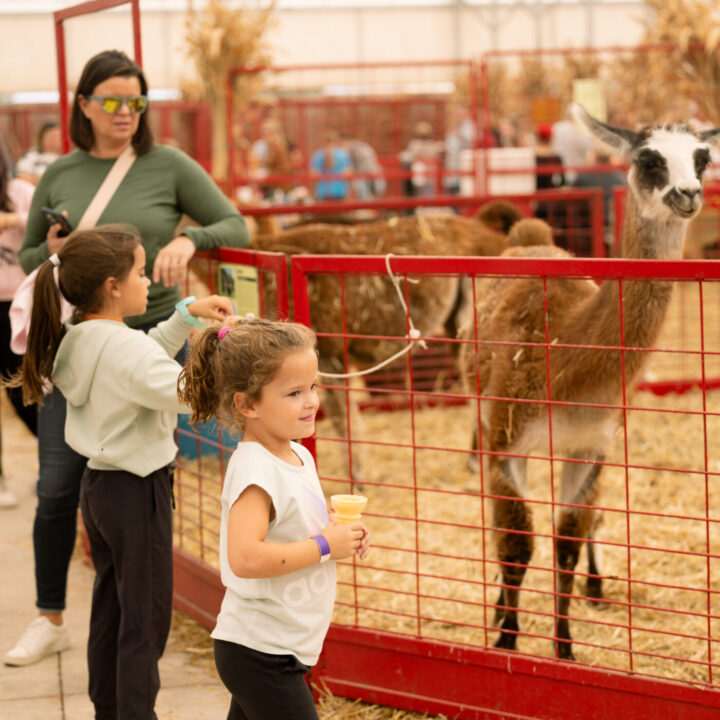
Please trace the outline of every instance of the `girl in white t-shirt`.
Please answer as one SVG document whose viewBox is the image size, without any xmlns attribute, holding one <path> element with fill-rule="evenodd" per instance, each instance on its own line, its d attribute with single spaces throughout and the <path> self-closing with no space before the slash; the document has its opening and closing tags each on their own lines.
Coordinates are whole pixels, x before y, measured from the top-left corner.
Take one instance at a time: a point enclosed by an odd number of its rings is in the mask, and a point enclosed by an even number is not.
<svg viewBox="0 0 720 720">
<path fill-rule="evenodd" d="M 227 720 L 317 720 L 313 697 L 303 677 L 317 660 L 332 616 L 336 582 L 335 560 L 357 554 L 364 559 L 369 550 L 369 533 L 363 524 L 338 525 L 329 522 L 327 507 L 311 454 L 294 440 L 313 435 L 319 402 L 316 390 L 318 366 L 314 333 L 303 325 L 250 318 L 233 328 L 209 328 L 197 336 L 179 382 L 180 399 L 191 407 L 193 424 L 215 417 L 244 434 L 228 465 L 222 496 L 220 551 L 221 576 L 226 592 L 214 631 L 216 664 L 221 678 L 233 697 Z"/>
</svg>

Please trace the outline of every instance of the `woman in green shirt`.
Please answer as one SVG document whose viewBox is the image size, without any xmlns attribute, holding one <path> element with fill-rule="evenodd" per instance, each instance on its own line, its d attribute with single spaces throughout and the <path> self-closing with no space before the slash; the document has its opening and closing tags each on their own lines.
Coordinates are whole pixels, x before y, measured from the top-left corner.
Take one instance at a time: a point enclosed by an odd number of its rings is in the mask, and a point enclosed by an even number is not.
<svg viewBox="0 0 720 720">
<path fill-rule="evenodd" d="M 59 236 L 60 224 L 49 226 L 40 209 L 45 206 L 65 213 L 74 228 L 117 158 L 131 143 L 137 157 L 98 220 L 98 224 L 130 223 L 139 229 L 146 255 L 146 273 L 152 280 L 146 313 L 126 320 L 131 327 L 148 329 L 171 315 L 180 298 L 177 284 L 185 279 L 188 263 L 196 251 L 226 246 L 239 247 L 248 245 L 248 234 L 243 219 L 202 168 L 179 149 L 154 144 L 146 110 L 148 87 L 141 69 L 121 51 L 104 51 L 90 59 L 84 68 L 75 93 L 69 133 L 77 148 L 48 166 L 35 191 L 18 260 L 28 274 L 61 248 L 66 238 Z M 7 665 L 27 665 L 70 646 L 67 631 L 63 622 L 68 567 L 75 541 L 80 482 L 86 460 L 64 442 L 65 399 L 57 389 L 45 398 L 38 419 L 39 466 L 38 505 L 33 528 L 38 615 L 4 658 Z M 185 228 L 176 236 L 175 231 L 184 213 L 200 225 Z"/>
</svg>

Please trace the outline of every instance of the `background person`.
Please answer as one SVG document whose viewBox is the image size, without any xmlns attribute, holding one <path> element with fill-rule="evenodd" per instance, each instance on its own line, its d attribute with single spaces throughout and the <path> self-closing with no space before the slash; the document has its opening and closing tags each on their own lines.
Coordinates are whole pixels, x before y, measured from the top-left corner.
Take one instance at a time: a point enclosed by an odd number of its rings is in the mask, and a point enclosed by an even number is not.
<svg viewBox="0 0 720 720">
<path fill-rule="evenodd" d="M 42 124 L 38 132 L 35 146 L 29 149 L 17 162 L 16 171 L 18 176 L 36 185 L 45 169 L 62 154 L 62 138 L 58 120 L 48 120 Z"/>
<path fill-rule="evenodd" d="M 572 187 L 583 188 L 600 188 L 603 193 L 603 205 L 604 239 L 607 258 L 611 257 L 615 241 L 614 226 L 614 207 L 613 188 L 626 186 L 626 175 L 619 169 L 610 169 L 606 171 L 588 168 L 577 173 Z M 618 160 L 610 155 L 605 148 L 596 143 L 588 153 L 585 161 L 587 166 L 607 165 L 617 166 Z M 581 204 L 580 209 L 586 211 L 579 219 L 577 224 L 581 227 L 590 227 L 589 207 Z M 585 247 L 584 254 L 591 254 L 591 247 Z"/>
<path fill-rule="evenodd" d="M 316 389 L 318 366 L 314 332 L 302 325 L 253 319 L 234 327 L 210 328 L 202 332 L 192 346 L 191 355 L 181 377 L 181 398 L 191 406 L 193 423 L 217 416 L 235 428 L 242 428 L 244 434 L 228 465 L 222 493 L 220 552 L 221 575 L 226 591 L 215 629 L 215 658 L 220 677 L 233 696 L 227 720 L 260 719 L 318 720 L 313 697 L 303 677 L 318 658 L 331 619 L 336 585 L 335 561 L 355 554 L 364 559 L 369 549 L 369 533 L 362 523 L 342 525 L 329 524 L 327 507 L 311 453 L 292 439 L 312 436 L 319 403 Z"/>
<path fill-rule="evenodd" d="M 429 121 L 420 121 L 415 124 L 412 137 L 405 148 L 400 154 L 399 159 L 402 168 L 411 171 L 411 175 L 404 183 L 405 195 L 424 197 L 436 194 L 437 184 L 437 177 L 433 174 L 438 171 L 441 156 L 443 149 L 443 143 L 435 140 L 433 128 Z"/>
<path fill-rule="evenodd" d="M 254 176 L 255 174 L 262 181 L 269 176 L 290 176 L 294 171 L 290 144 L 279 121 L 271 118 L 264 121 L 262 127 L 262 138 L 252 144 L 250 149 Z M 261 182 L 261 191 L 264 198 L 269 199 L 281 198 L 293 187 L 293 183 L 286 180 L 280 181 Z"/>
<path fill-rule="evenodd" d="M 323 200 L 339 200 L 347 198 L 349 191 L 347 176 L 352 170 L 352 162 L 349 152 L 340 144 L 338 132 L 331 131 L 326 134 L 325 145 L 314 152 L 311 158 L 310 165 L 311 174 L 318 175 L 334 175 L 338 178 L 318 179 L 315 184 L 315 198 Z"/>
<path fill-rule="evenodd" d="M 536 133 L 537 139 L 535 147 L 536 175 L 536 190 L 557 190 L 565 184 L 565 177 L 562 168 L 562 158 L 554 151 L 552 145 L 553 129 L 551 124 L 539 124 Z M 555 231 L 562 230 L 567 227 L 567 210 L 564 202 L 538 202 L 535 211 L 535 216 L 549 223 Z"/>
<path fill-rule="evenodd" d="M 9 154 L 1 141 L 0 143 L 0 374 L 5 380 L 17 371 L 22 361 L 22 357 L 12 352 L 10 346 L 11 334 L 9 316 L 10 303 L 16 290 L 26 276 L 19 263 L 18 254 L 22 244 L 23 234 L 35 186 L 25 180 L 11 177 L 11 168 Z M 22 392 L 16 388 L 7 388 L 7 394 L 18 415 L 33 434 L 37 434 L 37 414 L 35 405 L 25 406 L 22 400 Z M 17 504 L 16 496 L 7 489 L 6 482 L 0 462 L 0 507 L 11 507 Z"/>
<path fill-rule="evenodd" d="M 474 146 L 476 131 L 474 122 L 469 108 L 464 105 L 455 105 L 450 108 L 444 144 L 444 169 L 446 174 L 443 179 L 443 190 L 448 194 L 459 194 L 461 187 L 461 176 L 452 174 L 452 172 L 460 170 L 462 154 L 466 151 L 472 150 Z"/>
<path fill-rule="evenodd" d="M 343 133 L 341 137 L 342 145 L 350 155 L 353 173 L 374 174 L 380 175 L 383 171 L 374 148 L 368 143 Z M 354 196 L 359 199 L 368 200 L 384 194 L 386 189 L 386 180 L 382 177 L 375 178 L 357 178 L 352 180 L 352 187 Z"/>
<path fill-rule="evenodd" d="M 186 316 L 177 311 L 147 334 L 126 326 L 122 318 L 143 313 L 147 304 L 150 281 L 145 274 L 145 252 L 136 231 L 129 226 L 109 225 L 73 233 L 61 249 L 40 267 L 34 287 L 33 310 L 21 380 L 25 397 L 42 404 L 45 380 L 50 378 L 68 399 L 65 437 L 74 450 L 89 460 L 82 479 L 81 507 L 95 572 L 87 654 L 90 696 L 98 718 L 151 719 L 160 681 L 158 667 L 170 629 L 172 606 L 172 464 L 177 452 L 173 437 L 177 413 L 188 411 L 177 399 L 177 382 L 182 367 L 172 359 L 195 326 L 189 320 L 199 316 L 222 320 L 233 311 L 230 299 L 214 296 L 186 303 Z M 61 290 L 65 300 L 75 307 L 72 320 L 61 324 Z"/>
<path fill-rule="evenodd" d="M 580 131 L 573 120 L 570 106 L 567 107 L 564 118 L 552 124 L 552 147 L 554 152 L 562 158 L 562 164 L 566 167 L 565 176 L 569 185 L 573 184 L 579 168 L 583 166 L 586 160 L 587 153 L 592 150 L 594 140 L 588 134 Z"/>
<path fill-rule="evenodd" d="M 117 158 L 131 145 L 138 156 L 98 220 L 102 223 L 121 222 L 133 224 L 139 230 L 146 255 L 146 274 L 152 279 L 146 311 L 125 319 L 132 328 L 147 330 L 172 314 L 180 298 L 176 283 L 184 281 L 188 262 L 197 249 L 248 245 L 248 235 L 243 219 L 202 168 L 182 151 L 154 143 L 146 114 L 148 85 L 140 68 L 121 51 L 104 51 L 91 58 L 83 69 L 74 97 L 70 125 L 70 137 L 78 149 L 58 159 L 45 172 L 35 190 L 19 260 L 28 274 L 60 249 L 67 238 L 58 236 L 59 224 L 49 227 L 39 208 L 46 206 L 64 212 L 75 227 Z M 80 483 L 86 460 L 64 442 L 65 400 L 56 388 L 45 400 L 38 416 L 38 443 L 39 459 L 38 504 L 33 531 L 38 617 L 5 656 L 5 662 L 16 665 L 35 662 L 69 642 L 62 615 L 65 608 L 67 572 L 76 537 L 76 521 Z M 200 225 L 184 227 L 179 236 L 174 232 L 184 213 Z"/>
</svg>

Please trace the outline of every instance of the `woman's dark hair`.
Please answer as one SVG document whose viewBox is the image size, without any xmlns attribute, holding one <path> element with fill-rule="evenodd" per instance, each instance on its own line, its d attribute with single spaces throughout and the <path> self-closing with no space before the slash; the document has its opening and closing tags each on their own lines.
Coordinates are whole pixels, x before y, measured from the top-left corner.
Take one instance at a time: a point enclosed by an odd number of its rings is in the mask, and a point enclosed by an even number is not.
<svg viewBox="0 0 720 720">
<path fill-rule="evenodd" d="M 5 212 L 13 212 L 15 208 L 9 196 L 9 184 L 12 177 L 12 169 L 9 152 L 3 142 L 0 140 L 0 211 Z"/>
<path fill-rule="evenodd" d="M 73 231 L 57 254 L 60 264 L 58 268 L 58 283 L 54 277 L 54 265 L 49 259 L 39 267 L 34 286 L 32 311 L 26 351 L 20 372 L 9 381 L 8 386 L 22 386 L 24 404 L 38 403 L 42 405 L 44 379 L 50 379 L 56 354 L 65 331 L 61 319 L 61 293 L 70 304 L 75 306 L 75 319 L 79 320 L 86 314 L 96 312 L 102 305 L 102 289 L 106 279 L 112 277 L 122 280 L 128 275 L 135 261 L 135 250 L 142 238 L 134 227 L 127 225 L 104 225 L 88 230 Z"/>
<path fill-rule="evenodd" d="M 58 120 L 45 120 L 41 125 L 38 131 L 36 139 L 36 143 L 35 147 L 38 152 L 43 152 L 42 146 L 44 135 L 49 131 L 60 126 Z"/>
<path fill-rule="evenodd" d="M 95 141 L 92 124 L 82 111 L 79 100 L 81 96 L 86 97 L 93 94 L 97 85 L 112 77 L 137 77 L 140 83 L 142 95 L 147 95 L 148 87 L 145 77 L 140 67 L 123 52 L 115 50 L 108 50 L 93 56 L 85 65 L 76 89 L 71 115 L 69 132 L 72 140 L 78 148 L 87 151 L 91 149 Z M 132 139 L 133 148 L 138 156 L 145 154 L 152 148 L 154 140 L 148 120 L 148 110 L 140 115 L 138 128 Z"/>
</svg>

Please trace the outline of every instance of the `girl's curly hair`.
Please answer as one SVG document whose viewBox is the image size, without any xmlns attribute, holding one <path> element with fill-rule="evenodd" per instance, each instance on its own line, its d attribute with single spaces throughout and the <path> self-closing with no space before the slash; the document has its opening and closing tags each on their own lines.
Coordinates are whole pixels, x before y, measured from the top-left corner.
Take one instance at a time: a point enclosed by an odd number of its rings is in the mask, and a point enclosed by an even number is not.
<svg viewBox="0 0 720 720">
<path fill-rule="evenodd" d="M 201 332 L 192 342 L 189 358 L 178 379 L 178 397 L 191 408 L 191 423 L 196 424 L 217 417 L 218 422 L 233 431 L 243 430 L 245 420 L 235 407 L 233 398 L 239 391 L 252 400 L 259 400 L 262 389 L 275 375 L 286 357 L 294 352 L 315 348 L 316 338 L 313 331 L 301 324 L 253 318 L 242 322 L 219 337 L 220 327 L 211 327 Z"/>
</svg>

